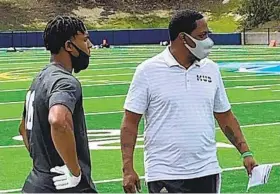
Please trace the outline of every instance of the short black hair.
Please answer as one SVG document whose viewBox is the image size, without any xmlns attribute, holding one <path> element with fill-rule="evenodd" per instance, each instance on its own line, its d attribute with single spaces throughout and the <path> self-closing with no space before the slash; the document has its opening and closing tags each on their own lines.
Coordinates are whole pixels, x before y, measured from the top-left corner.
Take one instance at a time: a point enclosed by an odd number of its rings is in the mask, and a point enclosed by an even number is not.
<svg viewBox="0 0 280 194">
<path fill-rule="evenodd" d="M 74 17 L 66 16 L 58 16 L 53 19 L 49 21 L 44 31 L 43 37 L 44 41 L 44 44 L 47 50 L 48 50 L 53 54 L 58 54 L 61 48 L 64 47 L 66 41 L 71 39 L 73 37 L 78 34 L 78 31 L 85 34 L 86 28 L 83 22 L 79 19 Z"/>
<path fill-rule="evenodd" d="M 169 32 L 170 40 L 173 41 L 178 37 L 179 33 L 184 32 L 188 34 L 191 34 L 192 31 L 196 29 L 197 26 L 196 21 L 202 19 L 203 17 L 203 15 L 202 14 L 198 12 L 193 10 L 188 9 L 186 10 L 179 11 L 173 15 L 169 24 Z"/>
</svg>

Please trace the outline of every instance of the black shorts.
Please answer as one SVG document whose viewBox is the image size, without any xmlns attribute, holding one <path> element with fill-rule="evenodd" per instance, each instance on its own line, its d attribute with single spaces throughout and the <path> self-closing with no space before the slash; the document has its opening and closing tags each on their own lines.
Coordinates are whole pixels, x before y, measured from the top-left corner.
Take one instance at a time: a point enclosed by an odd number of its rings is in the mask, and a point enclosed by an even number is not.
<svg viewBox="0 0 280 194">
<path fill-rule="evenodd" d="M 30 189 L 29 188 L 28 192 L 24 190 L 20 191 L 24 194 L 31 193 L 97 193 L 97 191 L 95 189 L 91 188 L 87 188 L 79 190 L 78 190 L 75 188 L 71 188 L 63 190 L 45 190 L 38 188 L 34 187 Z"/>
<path fill-rule="evenodd" d="M 23 187 L 22 189 L 22 193 L 97 193 L 97 191 L 95 186 L 92 181 L 88 182 L 85 176 L 83 176 L 82 175 L 81 180 L 80 182 L 76 187 L 72 188 L 65 189 L 61 190 L 56 190 L 51 178 L 47 176 L 48 177 L 38 177 L 35 183 L 34 178 L 32 179 L 30 179 L 30 175 L 25 182 Z M 32 171 L 31 174 L 34 174 Z"/>
<path fill-rule="evenodd" d="M 192 179 L 178 180 L 164 180 L 160 181 L 148 182 L 148 187 L 149 193 L 220 193 L 220 185 L 221 181 L 220 178 L 220 174 L 214 174 L 216 175 L 212 175 L 199 178 Z"/>
</svg>

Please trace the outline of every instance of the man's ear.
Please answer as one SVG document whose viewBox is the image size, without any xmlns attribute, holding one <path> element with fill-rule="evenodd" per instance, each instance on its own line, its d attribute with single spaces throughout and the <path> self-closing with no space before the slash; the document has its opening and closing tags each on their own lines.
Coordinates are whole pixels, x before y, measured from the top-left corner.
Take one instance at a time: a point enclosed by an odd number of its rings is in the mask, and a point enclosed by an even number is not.
<svg viewBox="0 0 280 194">
<path fill-rule="evenodd" d="M 179 36 L 179 37 L 186 45 L 186 35 L 184 33 L 180 33 Z"/>
<path fill-rule="evenodd" d="M 64 47 L 66 51 L 71 52 L 73 51 L 73 47 L 70 41 L 68 41 L 70 40 L 66 41 Z"/>
<path fill-rule="evenodd" d="M 184 33 L 180 33 L 180 35 L 179 35 L 182 40 L 184 43 L 185 44 L 189 45 L 190 47 L 195 48 L 196 46 L 195 42 Z"/>
</svg>

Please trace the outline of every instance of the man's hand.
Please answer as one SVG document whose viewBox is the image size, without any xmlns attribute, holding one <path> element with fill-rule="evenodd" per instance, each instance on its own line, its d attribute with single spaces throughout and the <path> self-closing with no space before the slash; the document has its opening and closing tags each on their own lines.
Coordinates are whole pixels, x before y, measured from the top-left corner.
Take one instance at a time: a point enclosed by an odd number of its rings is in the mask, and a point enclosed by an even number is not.
<svg viewBox="0 0 280 194">
<path fill-rule="evenodd" d="M 138 131 L 138 126 L 141 119 L 142 115 L 135 113 L 126 110 L 124 116 L 121 128 L 121 149 L 122 153 L 123 169 L 123 186 L 124 192 L 129 193 L 136 193 L 136 188 L 138 192 L 141 192 L 141 186 L 139 178 L 136 172 L 134 171 L 133 166 L 133 155 L 137 137 Z"/>
<path fill-rule="evenodd" d="M 136 193 L 136 188 L 138 193 L 142 192 L 141 191 L 141 183 L 139 177 L 135 171 L 133 170 L 129 170 L 131 171 L 124 171 L 123 178 L 123 188 L 125 193 Z"/>
<path fill-rule="evenodd" d="M 81 180 L 81 171 L 80 173 L 77 177 L 72 174 L 69 170 L 66 165 L 62 166 L 57 166 L 51 169 L 50 172 L 60 174 L 60 175 L 54 177 L 53 180 L 55 186 L 57 190 L 59 190 L 76 187 L 79 183 Z"/>
<path fill-rule="evenodd" d="M 253 173 L 252 172 L 253 168 L 257 166 L 257 164 L 255 160 L 252 156 L 247 156 L 249 157 L 245 157 L 243 160 L 244 167 L 245 167 L 249 176 Z"/>
</svg>

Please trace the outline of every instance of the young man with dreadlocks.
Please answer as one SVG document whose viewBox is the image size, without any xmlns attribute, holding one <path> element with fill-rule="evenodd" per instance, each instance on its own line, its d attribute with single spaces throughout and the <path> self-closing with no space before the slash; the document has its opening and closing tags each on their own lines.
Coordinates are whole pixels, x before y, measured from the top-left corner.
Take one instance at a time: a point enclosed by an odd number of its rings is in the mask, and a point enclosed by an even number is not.
<svg viewBox="0 0 280 194">
<path fill-rule="evenodd" d="M 87 68 L 89 64 L 90 48 L 92 47 L 86 27 L 81 20 L 71 17 L 64 17 L 58 16 L 47 24 L 44 34 L 44 42 L 46 49 L 50 51 L 51 55 L 51 64 L 47 65 L 34 79 L 28 92 L 26 98 L 20 130 L 27 148 L 33 161 L 33 168 L 26 180 L 22 190 L 25 193 L 38 193 L 45 192 L 49 193 L 58 192 L 66 192 L 70 193 L 85 192 L 96 193 L 96 189 L 91 178 L 91 165 L 83 106 L 82 88 L 80 83 L 72 74 L 72 70 L 76 73 Z"/>
</svg>

